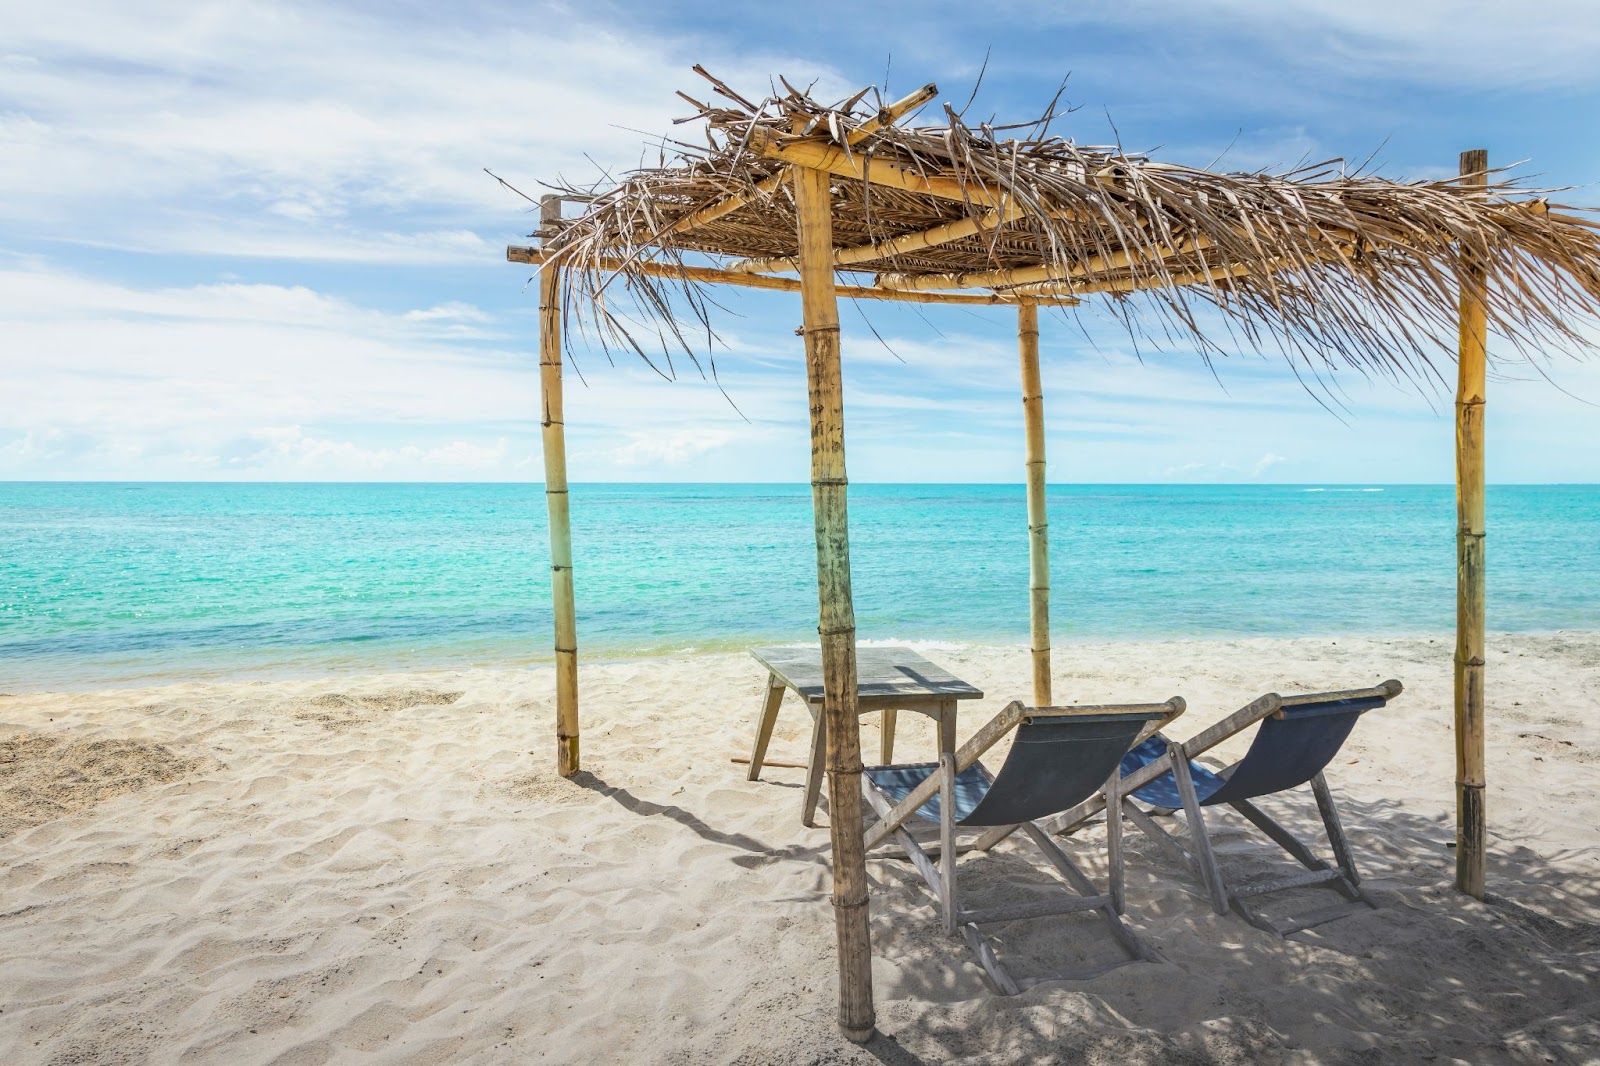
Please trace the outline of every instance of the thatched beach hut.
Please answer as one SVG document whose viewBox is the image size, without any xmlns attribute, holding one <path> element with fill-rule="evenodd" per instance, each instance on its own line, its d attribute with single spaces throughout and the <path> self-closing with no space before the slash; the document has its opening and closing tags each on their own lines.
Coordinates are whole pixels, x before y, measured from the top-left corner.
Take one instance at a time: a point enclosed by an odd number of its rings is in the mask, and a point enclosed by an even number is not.
<svg viewBox="0 0 1600 1066">
<path fill-rule="evenodd" d="M 712 102 L 685 96 L 707 135 L 699 146 L 671 141 L 658 167 L 636 171 L 610 188 L 566 188 L 544 199 L 538 246 L 508 248 L 510 260 L 539 265 L 542 416 L 555 610 L 559 769 L 567 775 L 579 770 L 577 642 L 563 428 L 562 335 L 572 324 L 646 356 L 663 341 L 694 355 L 693 336 L 714 319 L 706 286 L 734 285 L 800 293 L 810 406 L 819 621 L 823 653 L 834 886 L 840 955 L 840 1023 L 847 1037 L 863 1041 L 874 1031 L 866 882 L 860 823 L 860 756 L 837 301 L 841 298 L 1015 306 L 1024 404 L 1034 704 L 1051 704 L 1048 550 L 1038 308 L 1104 300 L 1131 329 L 1192 346 L 1206 357 L 1242 347 L 1281 354 L 1305 378 L 1337 365 L 1397 379 L 1444 380 L 1440 368 L 1455 360 L 1458 509 L 1458 637 L 1455 652 L 1459 889 L 1481 898 L 1484 892 L 1484 412 L 1489 334 L 1502 338 L 1496 357 L 1541 359 L 1556 351 L 1582 352 L 1600 300 L 1600 227 L 1578 208 L 1562 207 L 1491 170 L 1482 151 L 1464 152 L 1454 180 L 1401 183 L 1347 170 L 1339 160 L 1283 174 L 1217 172 L 1159 162 L 1112 147 L 1086 147 L 1052 132 L 1056 114 L 1016 126 L 969 125 L 947 104 L 934 123 L 911 124 L 937 96 L 933 85 L 890 103 L 870 89 L 830 106 L 787 84 L 757 101 L 703 72 Z M 647 344 L 638 340 L 640 314 L 651 320 Z"/>
</svg>

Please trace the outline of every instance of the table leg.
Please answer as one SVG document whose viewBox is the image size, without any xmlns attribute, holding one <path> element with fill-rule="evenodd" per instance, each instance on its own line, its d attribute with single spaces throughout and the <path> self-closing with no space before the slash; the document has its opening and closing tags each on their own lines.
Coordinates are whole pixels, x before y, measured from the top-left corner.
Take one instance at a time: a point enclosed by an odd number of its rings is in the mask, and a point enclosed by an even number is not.
<svg viewBox="0 0 1600 1066">
<path fill-rule="evenodd" d="M 939 742 L 939 753 L 953 753 L 956 749 L 957 715 L 957 701 L 950 700 L 940 702 L 938 720 Z"/>
<path fill-rule="evenodd" d="M 769 675 L 768 687 L 758 725 L 747 777 L 750 781 L 758 780 L 776 720 L 785 689 L 784 684 L 774 675 Z"/>
<path fill-rule="evenodd" d="M 815 823 L 815 811 L 819 801 L 821 783 L 825 772 L 826 754 L 826 715 L 823 706 L 811 706 L 807 704 L 813 715 L 813 727 L 812 746 L 803 801 L 802 821 L 805 826 L 812 827 Z"/>
<path fill-rule="evenodd" d="M 881 713 L 880 726 L 880 739 L 881 761 L 883 765 L 892 764 L 897 718 L 897 711 L 893 709 L 883 709 Z"/>
</svg>

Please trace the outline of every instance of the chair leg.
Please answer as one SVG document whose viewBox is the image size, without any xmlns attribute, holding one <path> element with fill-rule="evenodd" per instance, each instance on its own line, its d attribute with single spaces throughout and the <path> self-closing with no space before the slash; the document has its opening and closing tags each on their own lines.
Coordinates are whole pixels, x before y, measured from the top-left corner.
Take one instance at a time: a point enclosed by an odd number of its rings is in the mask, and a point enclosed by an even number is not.
<svg viewBox="0 0 1600 1066">
<path fill-rule="evenodd" d="M 1210 891 L 1215 912 L 1220 915 L 1228 913 L 1228 895 L 1210 841 L 1189 768 L 1188 760 L 1180 743 L 1172 742 L 1169 746 L 1168 755 L 1189 824 L 1192 850 L 1197 860 L 1200 875 Z"/>
<path fill-rule="evenodd" d="M 826 755 L 826 716 L 822 707 L 813 707 L 813 717 L 812 745 L 808 768 L 806 786 L 803 796 L 802 822 L 807 827 L 813 827 L 815 823 L 815 812 L 819 802 L 822 778 L 824 774 Z"/>
<path fill-rule="evenodd" d="M 1309 870 L 1329 870 L 1328 864 L 1313 853 L 1300 840 L 1249 800 L 1238 800 L 1229 803 L 1288 853 Z"/>
<path fill-rule="evenodd" d="M 977 926 L 971 922 L 962 925 L 962 933 L 970 948 L 980 965 L 990 978 L 999 994 L 1006 996 L 1020 995 L 1022 989 L 1005 969 L 993 951 L 984 940 Z"/>
<path fill-rule="evenodd" d="M 893 709 L 882 709 L 880 717 L 880 743 L 881 765 L 889 765 L 893 763 L 893 753 L 897 723 L 897 711 Z"/>
<path fill-rule="evenodd" d="M 769 676 L 768 686 L 758 724 L 757 731 L 748 772 L 747 779 L 753 781 L 758 780 L 775 724 L 785 690 L 785 686 L 774 677 Z"/>
<path fill-rule="evenodd" d="M 1122 808 L 1120 792 L 1120 768 L 1113 770 L 1105 786 L 1107 821 L 1109 889 L 1113 908 L 1118 915 L 1125 913 L 1125 895 L 1123 873 L 1123 839 Z"/>
<path fill-rule="evenodd" d="M 1138 808 L 1137 804 L 1124 797 L 1123 806 L 1125 816 L 1138 828 L 1164 848 L 1181 866 L 1192 867 L 1196 861 L 1170 833 Z"/>
<path fill-rule="evenodd" d="M 1313 788 L 1328 836 L 1339 862 L 1337 870 L 1311 852 L 1309 848 L 1284 827 L 1249 801 L 1239 800 L 1230 804 L 1289 854 L 1309 870 L 1328 874 L 1321 882 L 1329 885 L 1351 902 L 1337 907 L 1327 908 L 1304 915 L 1286 925 L 1278 925 L 1248 907 L 1242 899 L 1234 899 L 1235 909 L 1251 923 L 1281 937 L 1359 911 L 1362 905 L 1375 909 L 1379 907 L 1352 877 L 1355 867 L 1324 778 L 1319 774 L 1313 781 Z M 1266 895 L 1274 889 L 1269 885 L 1257 894 Z"/>
<path fill-rule="evenodd" d="M 1023 823 L 1022 827 L 1057 870 L 1079 894 L 1096 901 L 1095 909 L 1107 924 L 1109 930 L 1133 961 L 1162 961 L 1158 953 L 1143 943 L 1137 935 L 1124 922 L 1113 906 L 1109 894 L 1099 893 L 1093 883 L 1049 835 L 1033 823 Z"/>
<path fill-rule="evenodd" d="M 938 723 L 938 735 L 939 752 L 944 753 L 948 752 L 952 753 L 956 750 L 957 712 L 958 705 L 956 701 L 942 701 L 939 706 Z"/>
<path fill-rule="evenodd" d="M 956 883 L 956 869 L 959 857 L 956 846 L 955 790 L 956 786 L 955 755 L 948 753 L 940 755 L 940 834 L 941 852 L 939 860 L 939 870 L 941 878 L 941 901 L 944 913 L 944 927 L 947 935 L 954 936 L 957 932 L 958 897 Z"/>
<path fill-rule="evenodd" d="M 1332 796 L 1323 774 L 1319 772 L 1312 780 L 1312 787 L 1323 823 L 1339 867 L 1355 896 L 1375 909 L 1376 904 L 1361 887 L 1359 875 Z"/>
</svg>

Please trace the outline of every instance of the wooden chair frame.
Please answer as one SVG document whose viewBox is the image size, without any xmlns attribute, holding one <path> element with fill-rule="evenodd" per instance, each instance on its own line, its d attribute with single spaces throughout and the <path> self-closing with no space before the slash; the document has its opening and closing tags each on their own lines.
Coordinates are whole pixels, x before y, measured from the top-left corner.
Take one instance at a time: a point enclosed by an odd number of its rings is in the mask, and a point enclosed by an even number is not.
<svg viewBox="0 0 1600 1066">
<path fill-rule="evenodd" d="M 1390 700 L 1402 692 L 1400 682 L 1391 680 L 1373 688 L 1282 697 L 1273 692 L 1258 698 L 1186 742 L 1167 740 L 1167 753 L 1052 822 L 1051 832 L 1071 832 L 1114 799 L 1134 825 L 1195 870 L 1219 915 L 1232 910 L 1254 926 L 1282 937 L 1379 905 L 1361 886 L 1359 874 L 1324 773 L 1319 772 L 1309 781 L 1336 865 L 1329 865 L 1291 832 L 1247 799 L 1227 803 L 1305 868 L 1303 872 L 1243 886 L 1228 885 L 1211 846 L 1202 808 L 1190 772 L 1190 761 L 1268 717 L 1282 717 L 1284 708 L 1324 702 L 1379 697 Z M 1314 910 L 1284 923 L 1275 922 L 1250 904 L 1248 900 L 1293 888 L 1325 883 L 1345 897 L 1344 903 Z M 1131 794 L 1170 771 L 1175 779 L 1189 830 L 1187 848 L 1150 815 L 1178 813 L 1165 808 L 1140 811 Z M 1239 763 L 1220 769 L 1218 775 L 1227 778 Z"/>
<path fill-rule="evenodd" d="M 1141 730 L 1140 740 L 1168 724 L 1183 712 L 1185 702 L 1176 697 L 1162 704 L 1029 708 L 1017 701 L 1009 705 L 956 753 L 941 754 L 938 770 L 895 806 L 863 775 L 863 794 L 880 819 L 865 834 L 868 851 L 892 837 L 928 884 L 939 903 L 946 934 L 960 933 L 994 988 L 1001 995 L 1015 995 L 1029 987 L 1053 981 L 1086 980 L 1132 961 L 1162 961 L 1122 920 L 1124 901 L 1120 819 L 1108 819 L 1108 888 L 1102 892 L 1053 838 L 1032 821 L 1007 827 L 1008 832 L 984 843 L 994 832 L 986 828 L 975 842 L 963 844 L 957 841 L 956 780 L 961 773 L 978 762 L 980 756 L 1025 719 L 1161 711 L 1162 717 Z M 1128 959 L 1088 971 L 1018 979 L 1009 974 L 978 929 L 979 924 L 1048 917 L 1088 911 L 1097 911 Z M 1018 828 L 1028 836 L 1063 879 L 1064 898 L 982 908 L 962 907 L 958 888 L 957 865 L 959 855 L 974 850 L 986 850 Z M 936 794 L 941 798 L 938 843 L 930 848 L 915 837 L 906 823 L 917 817 L 917 809 Z M 1105 787 L 1115 793 L 1119 775 L 1114 773 Z"/>
</svg>

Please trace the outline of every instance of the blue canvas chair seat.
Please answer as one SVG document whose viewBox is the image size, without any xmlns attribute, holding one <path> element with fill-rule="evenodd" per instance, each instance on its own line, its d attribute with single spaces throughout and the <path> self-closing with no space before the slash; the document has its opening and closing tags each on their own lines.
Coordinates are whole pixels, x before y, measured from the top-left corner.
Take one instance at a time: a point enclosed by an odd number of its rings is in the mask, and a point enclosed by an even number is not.
<svg viewBox="0 0 1600 1066">
<path fill-rule="evenodd" d="M 1307 784 L 1332 761 L 1348 737 L 1362 712 L 1384 706 L 1386 697 L 1334 700 L 1281 707 L 1277 715 L 1260 720 L 1260 727 L 1248 753 L 1225 777 L 1191 761 L 1189 771 L 1201 807 L 1257 798 Z M 1129 794 L 1158 808 L 1181 809 L 1183 803 L 1174 774 L 1169 772 Z M 1159 735 L 1145 740 L 1121 759 L 1121 772 L 1124 777 L 1166 756 L 1169 742 Z"/>
<path fill-rule="evenodd" d="M 1323 771 L 1335 758 L 1363 713 L 1383 706 L 1403 691 L 1399 681 L 1390 680 L 1373 689 L 1284 697 L 1269 693 L 1186 742 L 1175 742 L 1158 733 L 1135 745 L 1120 761 L 1119 801 L 1134 824 L 1193 863 L 1208 887 L 1218 914 L 1231 908 L 1256 925 L 1282 936 L 1345 915 L 1350 906 L 1319 910 L 1285 925 L 1271 921 L 1247 904 L 1249 898 L 1304 885 L 1327 883 L 1359 907 L 1376 906 L 1363 890 Z M 1202 807 L 1232 806 L 1310 871 L 1231 889 L 1222 876 L 1208 839 Z M 1331 867 L 1251 801 L 1310 783 L 1337 865 Z M 1194 761 L 1197 756 L 1251 726 L 1257 727 L 1245 757 L 1224 771 L 1214 771 Z M 1189 826 L 1189 849 L 1186 853 L 1176 840 L 1134 804 L 1134 800 L 1150 805 L 1158 815 L 1183 811 Z M 1066 828 L 1099 808 L 1091 802 L 1066 814 L 1057 829 Z"/>
<path fill-rule="evenodd" d="M 1087 910 L 1099 910 L 1132 961 L 1154 957 L 1122 922 L 1120 820 L 1110 827 L 1110 890 L 1102 893 L 1062 849 L 1035 824 L 1036 820 L 1060 813 L 1098 793 L 1117 775 L 1120 762 L 1131 746 L 1183 712 L 1183 700 L 1175 698 L 1162 704 L 1109 708 L 1028 708 L 1013 702 L 956 753 L 944 755 L 940 762 L 863 768 L 863 792 L 882 819 L 865 834 L 867 850 L 892 838 L 900 844 L 941 902 L 947 933 L 961 932 L 996 989 L 1006 995 L 1051 978 L 1014 981 L 979 934 L 978 925 Z M 1059 900 L 974 909 L 961 906 L 956 888 L 958 852 L 957 829 L 988 829 L 972 848 L 983 850 L 1018 828 L 1030 836 L 1078 895 Z M 919 818 L 939 825 L 938 863 L 909 831 L 907 824 Z M 1014 729 L 1013 743 L 998 773 L 991 773 L 977 758 L 989 747 Z"/>
<path fill-rule="evenodd" d="M 1019 825 L 1065 811 L 1102 788 L 1109 773 L 1151 719 L 1128 715 L 1024 720 L 1017 729 L 1010 752 L 996 779 L 978 762 L 958 773 L 955 785 L 957 826 L 984 827 Z M 886 797 L 896 804 L 939 769 L 938 762 L 864 768 L 864 772 Z M 941 818 L 941 793 L 936 793 L 916 811 L 919 816 L 935 822 Z"/>
</svg>

